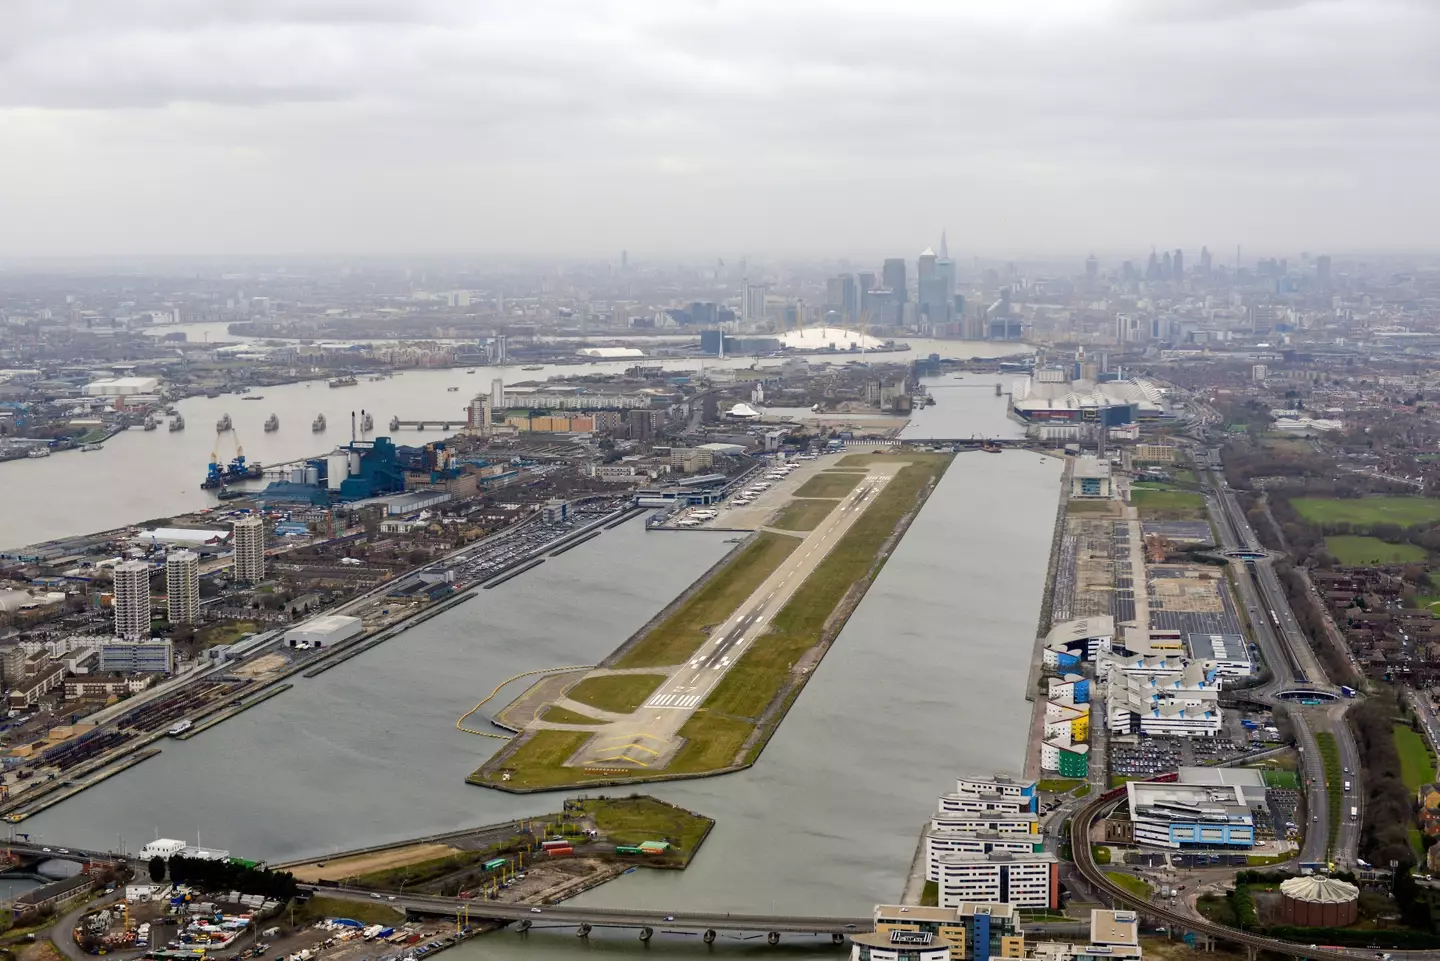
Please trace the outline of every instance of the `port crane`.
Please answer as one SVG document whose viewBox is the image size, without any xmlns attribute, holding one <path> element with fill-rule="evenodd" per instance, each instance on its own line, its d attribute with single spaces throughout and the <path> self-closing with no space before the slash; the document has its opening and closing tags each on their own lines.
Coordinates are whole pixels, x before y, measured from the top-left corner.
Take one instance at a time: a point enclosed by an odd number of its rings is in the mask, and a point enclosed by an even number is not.
<svg viewBox="0 0 1440 961">
<path fill-rule="evenodd" d="M 262 474 L 261 465 L 257 463 L 248 463 L 238 440 L 238 435 L 232 430 L 230 434 L 235 443 L 234 453 L 228 464 L 222 465 L 219 453 L 219 439 L 218 435 L 216 448 L 212 453 L 205 478 L 200 487 L 207 490 L 221 488 L 230 483 L 259 478 Z"/>
</svg>

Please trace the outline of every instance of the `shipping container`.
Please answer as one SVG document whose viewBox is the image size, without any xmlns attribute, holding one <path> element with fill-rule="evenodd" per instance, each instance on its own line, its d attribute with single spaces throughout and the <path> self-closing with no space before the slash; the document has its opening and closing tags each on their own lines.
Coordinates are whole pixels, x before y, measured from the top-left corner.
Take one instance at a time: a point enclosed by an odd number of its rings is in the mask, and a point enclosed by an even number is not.
<svg viewBox="0 0 1440 961">
<path fill-rule="evenodd" d="M 617 845 L 614 851 L 618 854 L 625 855 L 637 855 L 641 853 L 640 847 L 636 846 Z"/>
<path fill-rule="evenodd" d="M 571 846 L 570 842 L 565 840 L 550 840 L 542 842 L 542 848 L 548 849 L 554 847 L 566 847 Z"/>
<path fill-rule="evenodd" d="M 573 854 L 573 848 L 568 845 L 563 847 L 551 847 L 545 849 L 545 853 L 550 856 L 561 856 Z"/>
<path fill-rule="evenodd" d="M 490 860 L 484 863 L 483 868 L 488 871 L 503 867 L 508 863 L 506 858 L 501 857 Z"/>
</svg>

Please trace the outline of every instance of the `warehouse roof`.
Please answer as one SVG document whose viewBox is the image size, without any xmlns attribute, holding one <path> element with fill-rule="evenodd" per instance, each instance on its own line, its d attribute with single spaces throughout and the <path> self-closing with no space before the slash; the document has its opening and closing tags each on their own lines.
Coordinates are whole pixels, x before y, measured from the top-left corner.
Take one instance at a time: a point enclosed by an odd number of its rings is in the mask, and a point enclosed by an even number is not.
<svg viewBox="0 0 1440 961">
<path fill-rule="evenodd" d="M 332 614 L 314 618 L 299 625 L 291 630 L 311 633 L 315 632 L 328 633 L 334 633 L 348 628 L 353 625 L 361 623 L 361 619 L 349 616 Z"/>
</svg>

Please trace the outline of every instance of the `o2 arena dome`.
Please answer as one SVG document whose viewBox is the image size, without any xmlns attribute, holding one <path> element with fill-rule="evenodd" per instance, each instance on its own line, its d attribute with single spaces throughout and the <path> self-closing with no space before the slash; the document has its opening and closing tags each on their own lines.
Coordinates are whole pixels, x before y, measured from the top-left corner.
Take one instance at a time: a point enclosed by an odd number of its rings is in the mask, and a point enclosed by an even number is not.
<svg viewBox="0 0 1440 961">
<path fill-rule="evenodd" d="M 779 339 L 785 348 L 799 350 L 821 350 L 878 349 L 886 346 L 883 340 L 854 331 L 837 327 L 822 326 L 791 331 L 782 334 Z"/>
</svg>

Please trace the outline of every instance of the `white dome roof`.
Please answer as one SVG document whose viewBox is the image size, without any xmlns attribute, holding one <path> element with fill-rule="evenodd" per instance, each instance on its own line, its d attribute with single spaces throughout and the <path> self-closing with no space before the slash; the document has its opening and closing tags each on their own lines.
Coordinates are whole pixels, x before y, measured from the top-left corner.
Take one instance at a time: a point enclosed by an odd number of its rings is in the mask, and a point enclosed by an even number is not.
<svg viewBox="0 0 1440 961">
<path fill-rule="evenodd" d="M 740 417 L 760 417 L 760 413 L 748 404 L 742 402 L 735 405 L 727 411 L 727 416 Z"/>
<path fill-rule="evenodd" d="M 877 349 L 884 346 L 884 342 L 877 338 L 844 328 L 824 326 L 786 332 L 780 339 L 786 348 L 815 350 L 824 349 L 834 349 L 845 350 L 854 347 L 858 348 Z"/>
<path fill-rule="evenodd" d="M 1350 883 L 1322 875 L 1295 877 L 1281 883 L 1282 895 L 1298 900 L 1314 903 L 1346 903 L 1358 899 L 1358 887 Z"/>
</svg>

